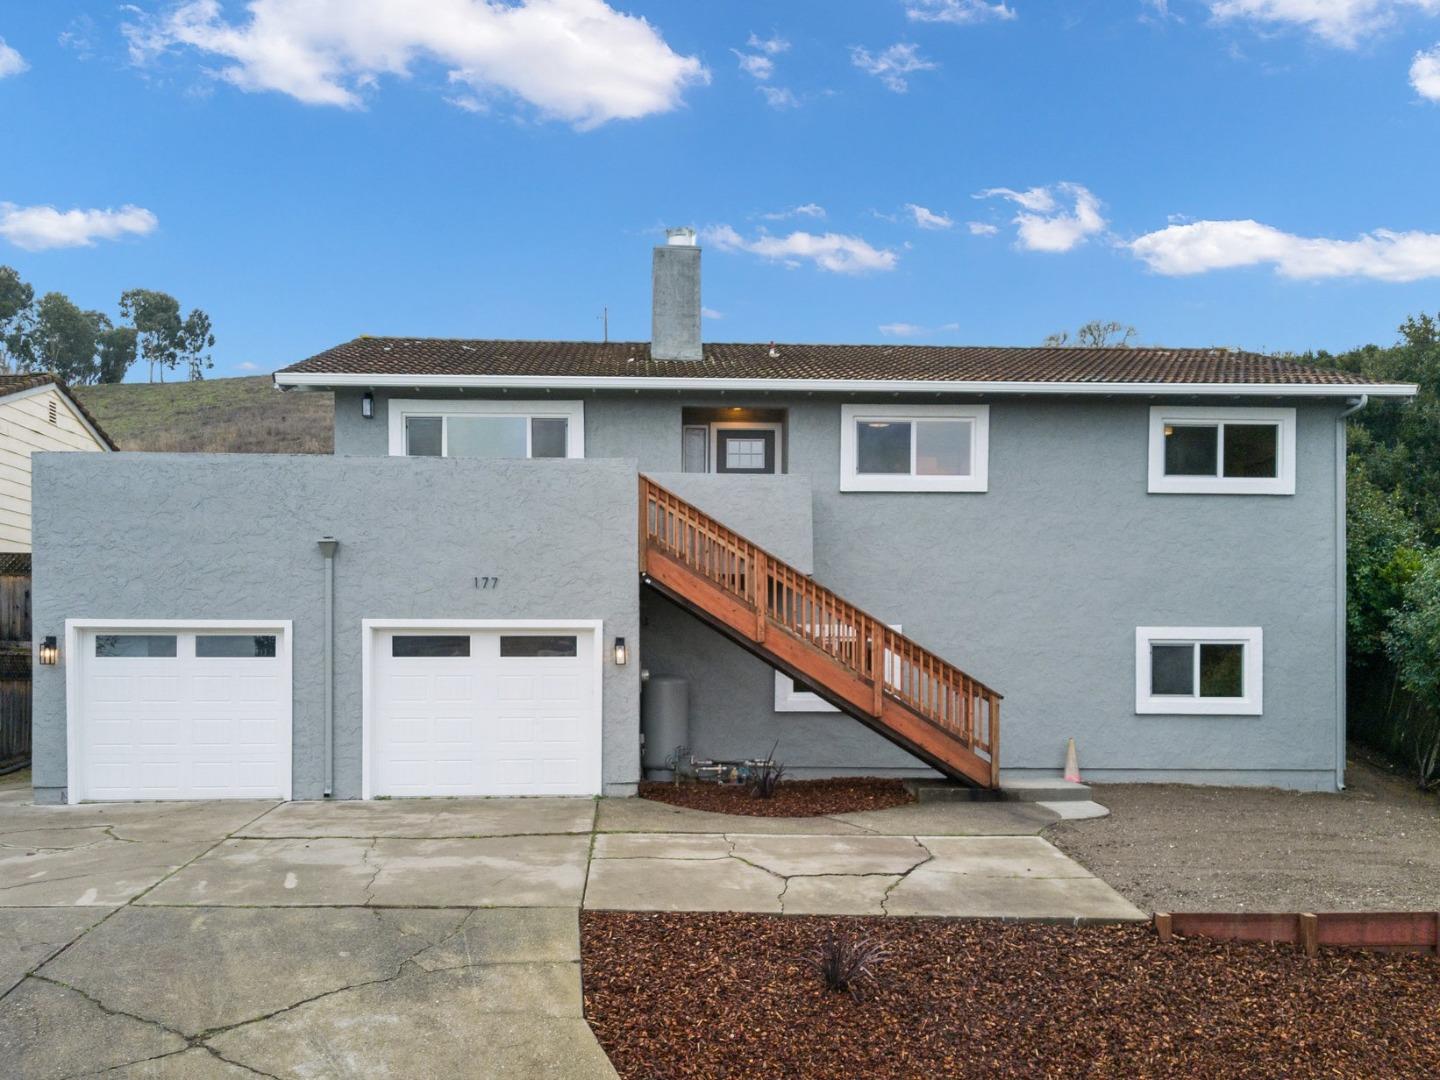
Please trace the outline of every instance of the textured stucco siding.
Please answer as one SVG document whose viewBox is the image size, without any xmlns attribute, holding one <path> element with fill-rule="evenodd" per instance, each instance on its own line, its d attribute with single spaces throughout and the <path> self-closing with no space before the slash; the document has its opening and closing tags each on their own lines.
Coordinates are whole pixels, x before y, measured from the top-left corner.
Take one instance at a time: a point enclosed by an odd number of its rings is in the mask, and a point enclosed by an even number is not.
<svg viewBox="0 0 1440 1080">
<path fill-rule="evenodd" d="M 1147 484 L 1148 399 L 992 399 L 989 492 L 960 494 L 842 493 L 839 489 L 840 397 L 572 394 L 586 402 L 586 456 L 633 458 L 645 472 L 676 472 L 680 466 L 681 409 L 686 405 L 786 407 L 788 472 L 811 483 L 815 577 L 1004 693 L 1002 764 L 1006 772 L 1059 769 L 1068 737 L 1076 738 L 1085 772 L 1110 779 L 1182 779 L 1330 788 L 1342 763 L 1337 760 L 1336 418 L 1342 404 L 1297 400 L 1297 492 L 1292 496 L 1150 495 Z M 692 680 L 692 743 L 705 756 L 745 756 L 765 751 L 777 736 L 788 764 L 817 771 L 914 769 L 918 763 L 844 716 L 773 712 L 773 671 L 662 600 L 646 599 L 642 657 L 647 668 Z M 1135 628 L 1142 625 L 1259 626 L 1264 629 L 1264 714 L 1258 717 L 1142 716 L 1134 712 Z M 359 420 L 358 392 L 337 395 L 336 453 L 385 454 L 385 395 L 378 395 L 376 421 Z"/>
<path fill-rule="evenodd" d="M 36 512 L 33 613 L 37 634 L 62 634 L 66 618 L 293 620 L 295 798 L 318 798 L 323 788 L 323 562 L 315 541 L 328 534 L 340 541 L 335 567 L 335 796 L 355 799 L 361 792 L 361 620 L 366 618 L 603 620 L 603 778 L 607 791 L 627 793 L 638 775 L 638 663 L 618 668 L 608 658 L 607 640 L 639 637 L 634 463 L 616 460 L 508 462 L 251 455 L 41 454 L 35 456 Z M 39 798 L 58 799 L 66 783 L 65 663 L 34 672 L 34 780 Z M 500 577 L 498 589 L 475 589 L 475 576 Z"/>
</svg>

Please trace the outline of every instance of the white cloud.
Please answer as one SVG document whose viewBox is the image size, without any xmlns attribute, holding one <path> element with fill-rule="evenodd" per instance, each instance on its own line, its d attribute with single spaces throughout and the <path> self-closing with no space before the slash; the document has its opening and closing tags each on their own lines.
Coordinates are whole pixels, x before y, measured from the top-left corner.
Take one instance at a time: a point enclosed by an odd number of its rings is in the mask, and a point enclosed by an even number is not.
<svg viewBox="0 0 1440 1080">
<path fill-rule="evenodd" d="M 964 24 L 979 22 L 993 19 L 1008 20 L 1016 18 L 1016 12 L 1004 2 L 989 2 L 985 0 L 907 0 L 906 16 L 913 21 Z"/>
<path fill-rule="evenodd" d="M 246 22 L 227 22 L 218 0 L 187 0 L 159 16 L 140 14 L 125 29 L 133 61 L 141 64 L 174 47 L 189 47 L 224 60 L 215 75 L 244 91 L 279 91 L 307 104 L 358 108 L 383 75 L 406 77 L 417 62 L 432 61 L 448 67 L 450 83 L 463 85 L 476 98 L 508 94 L 534 107 L 542 115 L 588 130 L 612 120 L 637 118 L 677 108 L 687 86 L 708 81 L 709 73 L 696 57 L 676 54 L 647 20 L 618 12 L 602 0 L 428 0 L 420 5 L 411 0 L 250 0 Z"/>
<path fill-rule="evenodd" d="M 20 207 L 12 203 L 0 202 L 0 237 L 27 251 L 40 251 L 55 248 L 91 246 L 98 240 L 114 240 L 128 235 L 143 236 L 158 228 L 158 219 L 151 211 L 129 204 L 118 209 L 74 209 L 62 212 L 51 206 Z"/>
<path fill-rule="evenodd" d="M 824 271 L 851 274 L 893 270 L 899 261 L 896 253 L 888 249 L 877 249 L 860 237 L 834 233 L 815 234 L 798 230 L 782 237 L 762 232 L 752 239 L 745 239 L 728 224 L 706 228 L 701 235 L 701 241 L 723 251 L 752 253 L 763 258 L 782 262 L 793 268 L 808 260 Z"/>
<path fill-rule="evenodd" d="M 914 204 L 905 204 L 905 209 L 911 213 L 915 225 L 921 229 L 934 230 L 943 230 L 951 228 L 954 224 L 953 219 L 944 213 L 932 211 L 925 207 Z"/>
<path fill-rule="evenodd" d="M 969 221 L 966 226 L 971 234 L 977 236 L 989 236 L 997 234 L 999 230 L 997 226 L 988 223 L 976 221 Z"/>
<path fill-rule="evenodd" d="M 747 47 L 753 49 L 770 56 L 774 56 L 789 50 L 791 46 L 790 42 L 776 35 L 768 39 L 760 39 L 758 35 L 752 32 L 747 41 Z"/>
<path fill-rule="evenodd" d="M 1417 53 L 1409 70 L 1409 79 L 1412 86 L 1421 96 L 1431 101 L 1440 102 L 1440 44 L 1429 50 Z"/>
<path fill-rule="evenodd" d="M 1060 182 L 1049 186 L 1036 187 L 1022 191 L 1005 188 L 988 189 L 977 194 L 975 198 L 1003 197 L 1019 206 L 1020 210 L 1012 220 L 1017 226 L 1019 247 L 1025 250 L 1047 252 L 1067 252 L 1105 228 L 1106 222 L 1100 212 L 1100 202 L 1086 187 L 1070 182 Z"/>
<path fill-rule="evenodd" d="M 735 49 L 731 50 L 737 58 L 740 68 L 761 84 L 756 87 L 771 108 L 782 109 L 799 107 L 800 102 L 796 95 L 788 88 L 766 85 L 775 73 L 774 57 L 788 50 L 791 44 L 777 35 L 763 41 L 752 31 L 747 42 L 747 47 L 756 51 L 748 53 Z"/>
<path fill-rule="evenodd" d="M 767 85 L 760 85 L 755 88 L 764 96 L 768 105 L 776 109 L 782 109 L 799 107 L 800 101 L 792 91 L 787 88 L 778 87 Z"/>
<path fill-rule="evenodd" d="M 27 70 L 29 65 L 17 50 L 7 44 L 4 38 L 0 36 L 0 78 L 17 75 Z"/>
<path fill-rule="evenodd" d="M 1440 234 L 1415 231 L 1401 233 L 1380 229 L 1349 240 L 1301 237 L 1252 220 L 1201 221 L 1168 227 L 1139 237 L 1127 246 L 1154 271 L 1169 276 L 1193 275 L 1214 270 L 1271 264 L 1280 276 L 1297 279 L 1360 277 L 1390 282 L 1407 282 L 1440 276 Z"/>
<path fill-rule="evenodd" d="M 1440 0 L 1210 0 L 1209 8 L 1214 19 L 1223 21 L 1240 19 L 1273 26 L 1301 28 L 1334 45 L 1349 48 L 1354 47 L 1364 38 L 1393 25 L 1402 12 L 1413 11 L 1428 14 L 1440 13 Z"/>
<path fill-rule="evenodd" d="M 736 56 L 741 70 L 758 80 L 767 80 L 774 74 L 774 63 L 771 58 L 762 54 L 748 54 L 732 48 L 732 52 Z"/>
<path fill-rule="evenodd" d="M 959 329 L 959 324 L 954 322 L 944 324 L 937 327 L 929 327 L 906 322 L 893 322 L 879 325 L 877 328 L 882 335 L 897 337 L 917 337 L 928 336 L 943 332 L 952 332 Z"/>
<path fill-rule="evenodd" d="M 822 219 L 826 217 L 826 210 L 821 206 L 813 202 L 796 206 L 790 209 L 760 214 L 759 216 L 766 220 L 783 220 L 794 217 L 808 217 L 816 219 Z"/>
<path fill-rule="evenodd" d="M 259 366 L 252 362 L 246 360 L 235 365 L 238 370 L 247 371 L 254 371 L 259 370 Z"/>
<path fill-rule="evenodd" d="M 716 309 L 706 307 L 702 307 L 701 312 L 703 318 L 714 320 L 724 320 L 724 314 Z"/>
<path fill-rule="evenodd" d="M 920 56 L 915 44 L 897 43 L 876 54 L 872 54 L 864 47 L 854 46 L 851 50 L 852 63 L 863 71 L 880 79 L 887 88 L 896 93 L 905 93 L 908 89 L 908 82 L 905 76 L 915 72 L 935 69 L 939 65 Z"/>
</svg>

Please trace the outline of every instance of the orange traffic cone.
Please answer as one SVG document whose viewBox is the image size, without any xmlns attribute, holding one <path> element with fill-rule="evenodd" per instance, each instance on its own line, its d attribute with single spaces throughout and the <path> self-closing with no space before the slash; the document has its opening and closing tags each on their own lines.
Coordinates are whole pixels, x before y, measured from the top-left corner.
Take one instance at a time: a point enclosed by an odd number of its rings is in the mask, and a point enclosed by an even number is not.
<svg viewBox="0 0 1440 1080">
<path fill-rule="evenodd" d="M 1065 781 L 1076 783 L 1081 782 L 1076 749 L 1075 740 L 1071 737 L 1068 742 L 1064 777 Z"/>
</svg>

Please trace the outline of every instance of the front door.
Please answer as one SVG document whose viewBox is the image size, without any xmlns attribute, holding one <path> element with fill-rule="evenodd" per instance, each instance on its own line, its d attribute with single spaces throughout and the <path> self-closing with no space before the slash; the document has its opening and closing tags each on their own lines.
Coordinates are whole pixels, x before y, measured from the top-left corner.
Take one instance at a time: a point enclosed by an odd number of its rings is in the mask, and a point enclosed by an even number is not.
<svg viewBox="0 0 1440 1080">
<path fill-rule="evenodd" d="M 774 427 L 724 427 L 715 429 L 715 471 L 719 473 L 760 474 L 772 474 L 777 472 L 776 438 L 778 432 Z"/>
</svg>

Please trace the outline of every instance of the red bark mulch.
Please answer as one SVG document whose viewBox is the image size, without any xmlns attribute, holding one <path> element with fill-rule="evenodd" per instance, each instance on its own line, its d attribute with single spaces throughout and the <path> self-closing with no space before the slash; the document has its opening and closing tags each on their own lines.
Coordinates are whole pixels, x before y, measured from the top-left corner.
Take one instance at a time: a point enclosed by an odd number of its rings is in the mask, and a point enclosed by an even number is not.
<svg viewBox="0 0 1440 1080">
<path fill-rule="evenodd" d="M 641 797 L 691 809 L 757 817 L 804 817 L 882 809 L 912 802 L 914 798 L 899 779 L 870 777 L 843 778 L 782 781 L 771 799 L 754 798 L 748 786 L 707 782 L 643 782 L 638 786 Z"/>
<path fill-rule="evenodd" d="M 1213 1078 L 1217 1080 L 1435 1077 L 1440 1066 L 1440 963 L 1426 955 L 1327 950 L 1311 961 L 1290 947 L 1188 940 L 1161 946 L 1149 926 L 1070 927 L 960 920 L 606 912 L 581 912 L 585 1015 L 623 1080 L 778 1078 L 805 1080 L 920 1078 Z M 860 1001 L 824 988 L 820 975 L 803 962 L 821 940 L 836 930 L 880 941 L 887 952 Z"/>
</svg>

